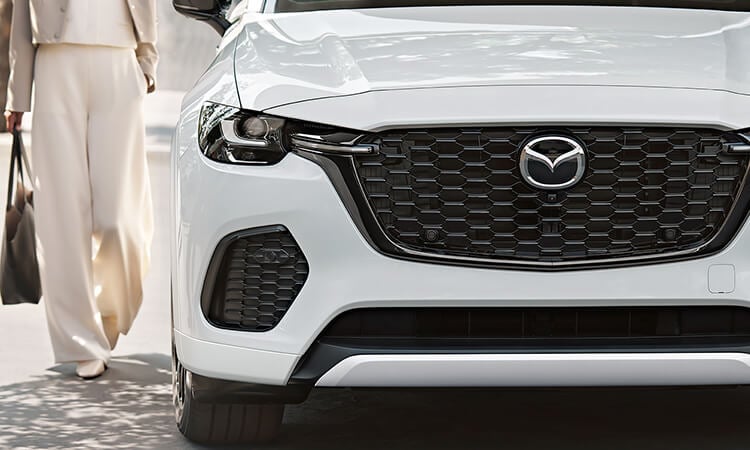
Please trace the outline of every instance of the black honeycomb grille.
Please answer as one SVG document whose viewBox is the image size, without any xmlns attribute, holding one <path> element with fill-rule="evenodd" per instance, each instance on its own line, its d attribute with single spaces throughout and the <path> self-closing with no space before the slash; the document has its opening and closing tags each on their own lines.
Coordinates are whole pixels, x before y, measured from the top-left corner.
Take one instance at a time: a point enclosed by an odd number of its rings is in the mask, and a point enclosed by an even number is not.
<svg viewBox="0 0 750 450">
<path fill-rule="evenodd" d="M 724 143 L 742 141 L 735 134 L 710 130 L 602 127 L 553 129 L 521 128 L 483 128 L 396 130 L 378 133 L 371 138 L 382 146 L 378 155 L 356 157 L 355 165 L 364 193 L 380 225 L 391 240 L 403 247 L 422 252 L 483 259 L 518 260 L 547 263 L 654 255 L 698 249 L 711 241 L 722 229 L 741 193 L 748 164 L 748 155 L 729 154 L 721 149 Z M 531 187 L 522 180 L 518 163 L 521 143 L 543 132 L 574 137 L 584 144 L 587 157 L 586 174 L 580 183 L 564 191 L 548 192 Z"/>
<path fill-rule="evenodd" d="M 282 227 L 277 226 L 253 230 L 249 230 L 225 239 L 219 247 L 214 258 L 215 269 L 213 288 L 209 288 L 210 298 L 204 305 L 209 320 L 218 327 L 248 331 L 266 331 L 275 327 L 286 313 L 298 295 L 308 277 L 309 269 L 306 258 L 289 231 Z"/>
</svg>

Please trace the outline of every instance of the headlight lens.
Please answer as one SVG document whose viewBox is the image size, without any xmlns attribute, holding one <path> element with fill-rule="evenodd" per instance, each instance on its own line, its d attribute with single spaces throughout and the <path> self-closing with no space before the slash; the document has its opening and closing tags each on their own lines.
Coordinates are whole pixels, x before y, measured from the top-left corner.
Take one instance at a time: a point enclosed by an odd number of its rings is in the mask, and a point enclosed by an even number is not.
<svg viewBox="0 0 750 450">
<path fill-rule="evenodd" d="M 202 107 L 199 134 L 199 146 L 206 156 L 214 160 L 227 163 L 256 165 L 261 164 L 273 164 L 279 162 L 286 153 L 281 142 L 285 120 L 276 117 L 261 115 L 214 103 L 207 103 Z"/>
<path fill-rule="evenodd" d="M 199 128 L 199 145 L 204 154 L 212 160 L 233 164 L 264 165 L 274 164 L 280 161 L 288 151 L 301 151 L 342 155 L 374 153 L 379 149 L 375 143 L 361 143 L 366 137 L 365 133 L 342 129 L 326 125 L 287 119 L 240 109 L 224 105 L 208 102 L 202 107 Z"/>
</svg>

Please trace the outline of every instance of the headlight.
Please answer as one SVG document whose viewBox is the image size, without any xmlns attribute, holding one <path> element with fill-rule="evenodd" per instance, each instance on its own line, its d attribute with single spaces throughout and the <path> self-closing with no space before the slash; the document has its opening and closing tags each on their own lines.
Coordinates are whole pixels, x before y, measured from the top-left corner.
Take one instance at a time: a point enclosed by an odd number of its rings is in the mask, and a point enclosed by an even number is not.
<svg viewBox="0 0 750 450">
<path fill-rule="evenodd" d="M 285 121 L 279 118 L 251 113 L 233 107 L 212 103 L 207 103 L 202 107 L 199 129 L 199 140 L 200 148 L 206 156 L 216 161 L 239 164 L 274 164 L 281 160 L 286 153 L 281 143 L 282 131 Z"/>
<path fill-rule="evenodd" d="M 326 125 L 287 119 L 240 109 L 219 104 L 206 102 L 201 111 L 199 129 L 199 146 L 205 155 L 215 161 L 237 164 L 266 165 L 278 163 L 290 151 L 303 151 L 344 155 L 367 153 L 375 153 L 379 147 L 373 143 L 362 143 L 367 138 L 365 133 L 342 129 Z"/>
</svg>

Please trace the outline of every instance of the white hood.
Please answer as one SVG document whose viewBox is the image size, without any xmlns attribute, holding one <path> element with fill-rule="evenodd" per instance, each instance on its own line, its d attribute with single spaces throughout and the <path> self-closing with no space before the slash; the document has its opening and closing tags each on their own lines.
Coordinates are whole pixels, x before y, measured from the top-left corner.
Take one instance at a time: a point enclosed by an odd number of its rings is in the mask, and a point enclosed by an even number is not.
<svg viewBox="0 0 750 450">
<path fill-rule="evenodd" d="M 556 85 L 669 87 L 733 92 L 750 95 L 750 13 L 638 7 L 471 6 L 467 7 L 428 7 L 326 11 L 307 13 L 262 15 L 260 20 L 248 20 L 238 40 L 235 65 L 239 95 L 243 107 L 260 110 L 280 105 L 319 98 L 357 94 L 370 91 L 461 86 Z"/>
</svg>

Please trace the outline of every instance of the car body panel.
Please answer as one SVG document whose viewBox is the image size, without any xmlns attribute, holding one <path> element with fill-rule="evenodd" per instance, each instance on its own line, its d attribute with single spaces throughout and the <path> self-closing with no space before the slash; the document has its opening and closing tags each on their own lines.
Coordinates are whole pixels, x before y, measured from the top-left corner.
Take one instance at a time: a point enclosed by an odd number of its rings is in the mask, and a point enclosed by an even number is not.
<svg viewBox="0 0 750 450">
<path fill-rule="evenodd" d="M 223 43 L 212 63 L 184 98 L 182 104 L 182 112 L 194 112 L 199 109 L 206 100 L 232 106 L 240 106 L 240 101 L 236 85 L 236 80 L 234 70 L 234 63 L 235 41 L 224 38 L 229 40 Z"/>
<path fill-rule="evenodd" d="M 750 96 L 710 90 L 601 86 L 478 86 L 423 89 L 378 91 L 344 97 L 332 97 L 291 104 L 269 109 L 268 113 L 285 117 L 313 121 L 355 129 L 373 131 L 394 128 L 427 126 L 480 125 L 525 125 L 600 124 L 626 123 L 632 125 L 669 125 L 703 127 L 734 130 L 750 127 Z"/>
<path fill-rule="evenodd" d="M 319 11 L 310 13 L 248 15 L 238 40 L 236 66 L 239 94 L 243 108 L 262 110 L 278 105 L 324 97 L 349 95 L 378 90 L 427 88 L 453 86 L 515 85 L 627 86 L 672 87 L 714 90 L 750 94 L 750 61 L 742 55 L 750 54 L 750 13 L 658 8 L 535 6 L 464 6 Z"/>
<path fill-rule="evenodd" d="M 314 163 L 292 154 L 273 167 L 247 167 L 227 165 L 211 161 L 196 151 L 189 151 L 179 162 L 181 198 L 193 200 L 179 203 L 180 243 L 176 256 L 175 294 L 183 306 L 175 316 L 175 330 L 196 339 L 225 345 L 301 356 L 330 321 L 344 310 L 374 307 L 446 307 L 458 305 L 465 307 L 720 305 L 750 306 L 750 267 L 743 263 L 750 252 L 750 227 L 746 224 L 727 248 L 719 254 L 692 260 L 618 268 L 540 273 L 532 270 L 505 270 L 463 267 L 398 260 L 383 255 L 374 249 L 360 233 L 324 171 Z M 304 252 L 310 267 L 308 280 L 282 321 L 271 331 L 255 333 L 218 329 L 207 321 L 199 305 L 204 280 L 213 251 L 223 237 L 235 231 L 280 223 L 288 228 Z M 732 292 L 715 294 L 708 291 L 709 271 L 712 265 L 734 265 L 737 285 Z M 201 362 L 187 361 L 196 368 Z"/>
</svg>

